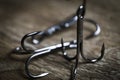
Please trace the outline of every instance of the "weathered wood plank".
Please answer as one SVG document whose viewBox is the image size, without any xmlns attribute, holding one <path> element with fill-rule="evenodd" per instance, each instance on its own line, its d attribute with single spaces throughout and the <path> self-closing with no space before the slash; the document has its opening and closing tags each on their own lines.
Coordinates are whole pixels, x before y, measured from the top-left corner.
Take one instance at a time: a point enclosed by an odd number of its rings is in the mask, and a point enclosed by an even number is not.
<svg viewBox="0 0 120 80">
<path fill-rule="evenodd" d="M 23 0 L 0 0 L 0 80 L 25 80 L 29 79 L 25 76 L 24 71 L 24 64 L 26 60 L 30 55 L 17 55 L 10 52 L 16 47 L 20 45 L 20 41 L 23 36 L 27 33 L 40 30 L 44 30 L 48 28 L 48 27 L 61 21 L 68 17 L 75 12 L 80 2 L 77 0 L 74 1 L 72 0 Z M 119 24 L 120 18 L 120 8 L 119 4 L 120 2 L 119 0 L 113 1 L 115 0 L 106 0 L 102 1 L 94 0 L 89 0 L 88 5 L 86 17 L 91 18 L 92 18 L 98 22 L 102 27 L 102 31 L 101 35 L 93 39 L 87 40 L 84 41 L 85 49 L 84 47 L 84 52 L 89 54 L 86 55 L 90 57 L 94 54 L 98 55 L 100 51 L 100 48 L 103 42 L 105 43 L 106 47 L 105 55 L 103 59 L 99 62 L 95 64 L 86 64 L 82 63 L 82 59 L 81 58 L 77 76 L 78 80 L 120 80 L 120 30 L 120 22 Z M 40 58 L 35 60 L 31 68 L 31 69 L 39 71 L 47 71 L 51 73 L 48 76 L 43 78 L 39 78 L 38 80 L 68 80 L 70 73 L 70 69 L 72 68 L 72 64 L 73 62 L 70 63 L 63 58 L 62 59 L 61 52 L 58 53 L 51 53 L 50 55 L 46 55 L 41 57 Z M 39 46 L 48 46 L 54 44 L 60 43 L 61 36 L 62 37 L 67 41 L 75 39 L 76 31 L 75 25 L 73 25 L 73 27 L 69 29 L 51 37 L 47 40 L 47 39 Z M 86 23 L 85 26 L 85 33 L 84 31 L 85 36 L 89 34 L 90 32 L 94 30 L 94 28 L 92 28 L 90 24 Z M 71 54 L 75 53 L 75 51 L 70 51 Z"/>
</svg>

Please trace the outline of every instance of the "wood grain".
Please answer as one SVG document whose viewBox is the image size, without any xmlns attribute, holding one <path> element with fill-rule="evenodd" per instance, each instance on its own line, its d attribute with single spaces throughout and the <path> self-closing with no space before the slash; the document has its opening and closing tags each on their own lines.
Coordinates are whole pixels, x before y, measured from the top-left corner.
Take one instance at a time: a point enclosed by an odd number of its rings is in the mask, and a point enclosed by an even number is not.
<svg viewBox="0 0 120 80">
<path fill-rule="evenodd" d="M 30 55 L 13 54 L 11 51 L 15 48 L 15 47 L 20 46 L 20 41 L 23 36 L 27 33 L 35 31 L 40 31 L 44 30 L 53 25 L 65 19 L 75 12 L 80 2 L 79 0 L 0 0 L 0 80 L 28 80 L 28 79 L 25 74 L 24 69 L 24 64 L 26 60 Z M 120 26 L 120 8 L 119 3 L 120 5 L 120 0 L 106 0 L 102 1 L 94 0 L 90 0 L 88 1 L 86 17 L 92 19 L 96 21 L 101 25 L 102 31 L 101 35 L 92 39 L 84 41 L 84 51 L 87 57 L 92 57 L 94 53 L 94 55 L 99 55 L 100 53 L 100 48 L 103 42 L 104 42 L 106 47 L 105 54 L 104 58 L 99 62 L 95 64 L 85 64 L 81 58 L 80 61 L 77 76 L 77 80 L 120 80 Z M 51 73 L 46 77 L 37 79 L 38 80 L 68 80 L 70 75 L 70 70 L 74 61 L 73 62 L 69 62 L 64 59 L 61 52 L 56 52 L 43 56 L 38 57 L 40 58 L 35 59 L 30 68 L 36 71 L 47 71 Z M 61 32 L 53 36 L 46 40 L 37 47 L 43 46 L 47 46 L 59 43 L 61 38 L 64 38 L 65 41 L 69 41 L 75 39 L 76 37 L 76 29 L 74 24 L 70 29 Z M 86 36 L 95 29 L 93 28 L 91 24 L 85 23 L 85 27 L 84 34 Z M 74 51 L 69 51 L 72 55 L 76 52 Z"/>
</svg>

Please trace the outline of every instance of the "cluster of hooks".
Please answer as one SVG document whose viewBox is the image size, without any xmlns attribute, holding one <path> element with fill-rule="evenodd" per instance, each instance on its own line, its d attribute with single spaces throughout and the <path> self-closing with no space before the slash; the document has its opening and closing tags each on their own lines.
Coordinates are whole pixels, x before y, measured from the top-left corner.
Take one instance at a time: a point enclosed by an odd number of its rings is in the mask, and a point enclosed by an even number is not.
<svg viewBox="0 0 120 80">
<path fill-rule="evenodd" d="M 83 52 L 83 25 L 84 27 L 83 23 L 86 22 L 88 22 L 94 25 L 96 29 L 95 31 L 88 36 L 86 37 L 88 38 L 95 37 L 93 36 L 98 36 L 100 34 L 101 30 L 100 26 L 95 21 L 90 19 L 84 18 L 86 10 L 86 0 L 82 0 L 82 2 L 81 4 L 78 8 L 75 14 L 70 18 L 60 23 L 49 28 L 44 31 L 38 31 L 29 33 L 24 36 L 21 41 L 21 47 L 17 47 L 15 50 L 16 52 L 24 54 L 22 53 L 28 53 L 32 54 L 27 60 L 25 64 L 25 71 L 28 77 L 33 78 L 38 78 L 43 77 L 49 74 L 48 72 L 37 75 L 33 75 L 30 71 L 28 67 L 29 67 L 30 63 L 32 60 L 34 58 L 43 54 L 45 54 L 49 53 L 53 51 L 62 51 L 63 55 L 64 58 L 69 61 L 74 60 L 75 60 L 74 66 L 73 67 L 71 71 L 71 73 L 70 80 L 76 80 L 77 69 L 78 67 L 80 54 L 81 56 L 85 62 L 92 63 L 94 63 L 101 60 L 103 58 L 105 49 L 104 44 L 104 42 L 101 49 L 101 55 L 97 58 L 92 59 L 86 58 Z M 77 29 L 76 27 L 77 31 L 76 33 L 77 35 L 77 39 L 72 41 L 66 42 L 65 43 L 63 39 L 61 39 L 61 43 L 59 44 L 58 44 L 51 46 L 47 47 L 34 50 L 30 49 L 29 48 L 25 46 L 25 43 L 26 39 L 30 38 L 31 39 L 31 43 L 34 44 L 39 44 L 46 38 L 56 33 L 57 32 L 68 28 L 72 26 L 71 25 L 75 24 L 76 23 L 77 25 Z M 76 49 L 76 53 L 73 53 L 76 55 L 72 57 L 68 56 L 68 53 L 65 51 L 69 49 Z M 34 36 L 38 36 L 38 38 L 37 38 Z"/>
</svg>

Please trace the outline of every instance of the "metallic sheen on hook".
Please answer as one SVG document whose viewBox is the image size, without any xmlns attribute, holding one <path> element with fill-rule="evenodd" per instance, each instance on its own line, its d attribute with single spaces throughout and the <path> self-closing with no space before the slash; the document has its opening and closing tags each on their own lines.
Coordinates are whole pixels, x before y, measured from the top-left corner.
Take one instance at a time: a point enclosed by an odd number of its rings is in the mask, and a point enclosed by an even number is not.
<svg viewBox="0 0 120 80">
<path fill-rule="evenodd" d="M 72 69 L 71 71 L 71 75 L 70 80 L 76 80 L 77 69 L 79 61 L 79 57 L 80 53 L 82 57 L 86 62 L 93 63 L 94 63 L 102 59 L 103 57 L 105 48 L 104 47 L 104 43 L 101 50 L 101 54 L 100 57 L 93 59 L 89 59 L 85 58 L 84 54 L 83 53 L 83 26 L 85 11 L 85 5 L 86 5 L 84 1 L 82 5 L 81 4 L 77 11 L 77 13 L 76 13 L 78 17 L 77 22 L 77 40 L 75 40 L 68 42 L 63 42 L 63 39 L 61 39 L 61 44 L 59 44 L 47 47 L 32 51 L 33 55 L 28 58 L 25 64 L 25 70 L 27 75 L 32 78 L 38 78 L 43 77 L 49 74 L 48 72 L 43 73 L 38 75 L 33 75 L 30 71 L 28 67 L 29 67 L 29 65 L 33 58 L 37 57 L 41 55 L 51 53 L 52 51 L 59 52 L 57 51 L 62 51 L 63 55 L 64 58 L 70 61 L 71 60 L 75 60 L 75 64 Z M 77 52 L 75 56 L 71 58 L 72 57 L 69 57 L 65 51 L 69 49 L 77 49 Z M 24 37 L 25 38 L 31 36 L 30 34 Z M 23 47 L 23 49 L 24 49 L 29 52 L 26 48 Z M 35 36 L 37 33 L 34 33 Z M 24 38 L 23 41 L 24 43 Z"/>
<path fill-rule="evenodd" d="M 21 47 L 17 47 L 16 49 L 16 53 L 18 50 L 19 54 L 20 52 L 25 53 L 27 52 L 28 53 L 32 54 L 27 60 L 25 64 L 25 71 L 28 77 L 33 78 L 38 78 L 43 77 L 49 74 L 48 72 L 43 73 L 36 75 L 34 75 L 30 72 L 29 67 L 31 61 L 35 58 L 42 55 L 50 53 L 54 51 L 55 52 L 61 51 L 64 54 L 62 54 L 65 59 L 69 61 L 74 60 L 75 60 L 74 66 L 72 67 L 71 72 L 70 80 L 76 80 L 77 69 L 79 62 L 79 60 L 80 54 L 81 56 L 85 62 L 90 63 L 94 63 L 101 60 L 102 59 L 104 55 L 105 49 L 104 42 L 101 49 L 101 54 L 98 58 L 90 59 L 86 57 L 85 56 L 83 52 L 83 26 L 84 28 L 83 22 L 86 22 L 84 21 L 91 23 L 96 27 L 96 31 L 92 33 L 88 36 L 87 35 L 86 39 L 99 35 L 101 31 L 100 26 L 94 21 L 90 19 L 86 19 L 84 18 L 86 10 L 86 0 L 82 0 L 82 4 L 79 7 L 75 15 L 71 18 L 57 25 L 55 25 L 49 28 L 44 31 L 40 31 L 34 32 L 27 34 L 22 38 L 21 43 Z M 29 48 L 25 46 L 25 42 L 27 38 L 31 38 L 32 39 L 32 43 L 35 44 L 41 43 L 43 39 L 44 40 L 47 37 L 52 35 L 57 32 L 61 30 L 63 30 L 69 27 L 74 24 L 77 23 L 77 30 L 76 35 L 77 33 L 77 39 L 72 41 L 66 42 L 63 41 L 63 39 L 61 39 L 61 43 L 59 44 L 58 44 L 51 46 L 39 49 L 34 50 L 28 49 Z M 66 51 L 67 50 L 69 49 L 76 49 L 77 52 L 72 54 L 75 54 L 75 56 L 71 57 L 69 57 Z M 36 39 L 35 36 L 36 36 L 40 37 Z"/>
</svg>

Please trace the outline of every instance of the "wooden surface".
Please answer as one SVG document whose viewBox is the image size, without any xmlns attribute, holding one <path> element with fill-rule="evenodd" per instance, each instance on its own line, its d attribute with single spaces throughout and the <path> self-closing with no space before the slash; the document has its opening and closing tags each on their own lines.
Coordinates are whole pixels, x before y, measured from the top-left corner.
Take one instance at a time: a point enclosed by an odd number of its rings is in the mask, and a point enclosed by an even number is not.
<svg viewBox="0 0 120 80">
<path fill-rule="evenodd" d="M 75 0 L 0 0 L 0 80 L 28 80 L 28 79 L 25 74 L 24 69 L 24 64 L 26 60 L 30 55 L 24 55 L 14 54 L 11 52 L 15 47 L 20 46 L 20 41 L 23 36 L 27 33 L 35 31 L 44 30 L 51 26 L 52 25 L 57 23 L 65 19 L 75 12 L 80 2 L 81 1 Z M 100 48 L 103 42 L 104 42 L 106 47 L 105 54 L 104 58 L 99 62 L 95 64 L 84 64 L 81 58 L 80 57 L 80 62 L 77 75 L 77 80 L 120 80 L 120 21 L 120 8 L 119 3 L 120 5 L 120 0 L 89 0 L 88 3 L 87 12 L 86 17 L 94 20 L 98 22 L 101 26 L 102 30 L 101 35 L 95 38 L 89 40 L 85 40 L 84 43 L 84 50 L 85 54 L 89 57 L 92 57 L 94 53 L 94 55 L 99 55 L 100 53 Z M 74 62 L 69 62 L 65 60 L 62 56 L 61 52 L 55 52 L 57 53 L 52 53 L 49 55 L 42 56 L 35 60 L 30 68 L 37 71 L 47 71 L 51 73 L 47 76 L 43 78 L 39 78 L 36 80 L 67 80 L 69 79 L 70 71 Z M 75 39 L 76 34 L 75 30 L 76 30 L 75 25 L 73 25 L 72 28 L 57 34 L 44 41 L 40 46 L 47 46 L 55 44 L 60 43 L 60 39 L 63 37 L 65 41 L 69 41 Z M 93 28 L 91 24 L 85 23 L 85 27 L 84 34 L 86 36 L 95 29 Z M 73 55 L 76 51 L 71 51 L 69 52 Z"/>
</svg>

